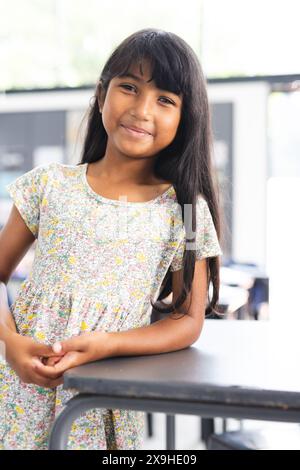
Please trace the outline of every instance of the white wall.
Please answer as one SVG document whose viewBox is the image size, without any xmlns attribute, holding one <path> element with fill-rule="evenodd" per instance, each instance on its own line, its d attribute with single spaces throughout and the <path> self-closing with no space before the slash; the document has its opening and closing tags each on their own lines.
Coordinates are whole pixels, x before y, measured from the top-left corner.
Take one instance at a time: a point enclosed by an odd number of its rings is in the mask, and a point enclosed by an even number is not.
<svg viewBox="0 0 300 470">
<path fill-rule="evenodd" d="M 266 257 L 266 195 L 267 173 L 267 103 L 269 92 L 269 85 L 263 81 L 247 83 L 213 84 L 208 84 L 208 93 L 210 102 L 232 102 L 234 107 L 233 114 L 233 237 L 233 258 L 239 262 L 253 262 L 265 267 Z"/>
<path fill-rule="evenodd" d="M 86 109 L 93 94 L 93 89 L 80 91 L 77 90 L 71 91 L 60 91 L 25 93 L 21 93 L 10 94 L 0 93 L 0 113 L 19 112 L 48 111 L 53 110 L 59 110 Z"/>
</svg>

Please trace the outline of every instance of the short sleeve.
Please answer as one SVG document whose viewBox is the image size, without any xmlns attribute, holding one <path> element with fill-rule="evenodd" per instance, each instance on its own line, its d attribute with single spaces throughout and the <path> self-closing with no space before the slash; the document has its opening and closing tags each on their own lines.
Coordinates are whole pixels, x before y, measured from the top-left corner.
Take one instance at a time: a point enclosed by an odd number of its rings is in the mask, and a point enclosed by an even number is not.
<svg viewBox="0 0 300 470">
<path fill-rule="evenodd" d="M 194 249 L 196 252 L 196 260 L 200 260 L 204 258 L 219 256 L 223 254 L 221 249 L 216 231 L 208 205 L 205 199 L 200 195 L 197 200 L 196 211 L 196 222 L 197 226 L 196 237 L 196 242 L 188 244 L 188 249 Z M 170 266 L 170 271 L 176 271 L 182 269 L 183 265 L 183 257 L 186 246 L 186 237 L 183 235 L 178 245 Z"/>
<path fill-rule="evenodd" d="M 27 226 L 36 238 L 38 234 L 40 214 L 40 209 L 46 184 L 48 180 L 48 171 L 49 165 L 41 165 L 27 172 L 19 177 L 11 183 L 5 186 L 5 188 L 13 200 L 14 203 Z"/>
</svg>

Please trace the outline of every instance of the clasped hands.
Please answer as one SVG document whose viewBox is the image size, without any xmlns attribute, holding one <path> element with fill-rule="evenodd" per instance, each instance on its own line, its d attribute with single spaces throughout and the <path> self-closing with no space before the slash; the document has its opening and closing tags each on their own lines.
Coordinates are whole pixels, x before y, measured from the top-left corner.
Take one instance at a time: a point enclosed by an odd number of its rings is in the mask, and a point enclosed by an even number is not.
<svg viewBox="0 0 300 470">
<path fill-rule="evenodd" d="M 63 341 L 56 342 L 52 345 L 52 349 L 56 356 L 48 357 L 42 357 L 41 359 L 34 362 L 34 370 L 39 374 L 47 379 L 58 380 L 63 384 L 62 376 L 65 371 L 76 366 L 102 359 L 107 357 L 107 333 L 105 332 L 98 331 L 96 332 L 85 333 L 81 335 L 72 337 Z"/>
</svg>

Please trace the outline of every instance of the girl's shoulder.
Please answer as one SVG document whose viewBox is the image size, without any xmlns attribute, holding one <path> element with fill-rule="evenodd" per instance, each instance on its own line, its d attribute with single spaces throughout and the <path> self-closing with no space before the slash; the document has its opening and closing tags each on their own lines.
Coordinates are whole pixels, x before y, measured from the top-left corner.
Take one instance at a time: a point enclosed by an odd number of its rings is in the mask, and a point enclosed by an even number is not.
<svg viewBox="0 0 300 470">
<path fill-rule="evenodd" d="M 37 166 L 27 173 L 28 177 L 33 178 L 37 181 L 44 183 L 59 182 L 67 183 L 67 182 L 78 178 L 82 173 L 83 165 L 68 164 L 57 162 L 50 162 L 50 163 L 42 165 Z"/>
<path fill-rule="evenodd" d="M 66 164 L 58 162 L 51 162 L 46 164 L 42 164 L 37 166 L 23 174 L 20 178 L 25 177 L 33 178 L 45 177 L 46 175 L 50 176 L 57 176 L 55 175 L 62 176 L 60 175 L 69 176 L 76 176 L 81 173 L 84 165 L 78 165 Z"/>
<path fill-rule="evenodd" d="M 78 179 L 82 173 L 83 167 L 82 165 L 71 165 L 55 162 L 52 162 L 40 165 L 27 172 L 20 176 L 6 187 L 8 191 L 17 189 L 20 191 L 29 191 L 36 194 L 45 192 L 46 188 L 51 186 L 58 187 L 64 187 L 69 182 L 73 184 L 75 179 Z"/>
<path fill-rule="evenodd" d="M 44 166 L 45 171 L 54 176 L 57 175 L 57 176 L 72 177 L 76 177 L 80 174 L 81 174 L 83 167 L 83 165 L 66 164 L 64 163 L 56 162 L 52 162 Z"/>
</svg>

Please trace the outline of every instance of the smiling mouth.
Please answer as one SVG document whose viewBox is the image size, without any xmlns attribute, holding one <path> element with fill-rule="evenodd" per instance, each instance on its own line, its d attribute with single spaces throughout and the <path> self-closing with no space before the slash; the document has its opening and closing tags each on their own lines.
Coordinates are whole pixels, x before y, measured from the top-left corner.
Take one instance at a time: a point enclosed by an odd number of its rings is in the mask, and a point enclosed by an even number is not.
<svg viewBox="0 0 300 470">
<path fill-rule="evenodd" d="M 127 134 L 137 138 L 141 138 L 150 137 L 151 135 L 151 134 L 144 132 L 136 131 L 125 126 L 121 124 L 121 126 Z"/>
</svg>

